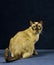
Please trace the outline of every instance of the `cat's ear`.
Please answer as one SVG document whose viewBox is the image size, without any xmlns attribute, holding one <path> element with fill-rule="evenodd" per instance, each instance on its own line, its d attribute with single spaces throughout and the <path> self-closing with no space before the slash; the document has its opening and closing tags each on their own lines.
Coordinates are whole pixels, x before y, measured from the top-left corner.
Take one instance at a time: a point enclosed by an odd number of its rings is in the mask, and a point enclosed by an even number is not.
<svg viewBox="0 0 54 65">
<path fill-rule="evenodd" d="M 30 19 L 30 25 L 34 24 L 33 23 Z"/>
<path fill-rule="evenodd" d="M 43 26 L 43 21 L 41 20 L 40 19 L 40 24 L 42 24 Z"/>
</svg>

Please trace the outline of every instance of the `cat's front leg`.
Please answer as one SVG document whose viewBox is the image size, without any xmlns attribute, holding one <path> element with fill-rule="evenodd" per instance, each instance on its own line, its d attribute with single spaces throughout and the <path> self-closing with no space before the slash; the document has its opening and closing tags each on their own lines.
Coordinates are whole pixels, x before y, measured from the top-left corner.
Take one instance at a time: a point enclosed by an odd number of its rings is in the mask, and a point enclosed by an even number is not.
<svg viewBox="0 0 54 65">
<path fill-rule="evenodd" d="M 33 55 L 38 55 L 38 52 L 34 49 Z"/>
<path fill-rule="evenodd" d="M 22 57 L 23 58 L 28 58 L 32 56 L 33 55 L 29 52 L 27 52 L 23 54 Z"/>
</svg>

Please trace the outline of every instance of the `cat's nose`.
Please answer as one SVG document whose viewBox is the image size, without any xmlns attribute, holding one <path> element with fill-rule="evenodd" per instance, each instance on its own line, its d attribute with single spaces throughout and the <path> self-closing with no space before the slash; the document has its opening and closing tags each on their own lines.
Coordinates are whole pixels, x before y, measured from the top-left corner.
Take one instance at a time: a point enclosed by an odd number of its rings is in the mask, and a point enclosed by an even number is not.
<svg viewBox="0 0 54 65">
<path fill-rule="evenodd" d="M 36 25 L 36 30 L 38 30 L 38 25 Z"/>
<path fill-rule="evenodd" d="M 35 26 L 38 27 L 38 25 Z"/>
</svg>

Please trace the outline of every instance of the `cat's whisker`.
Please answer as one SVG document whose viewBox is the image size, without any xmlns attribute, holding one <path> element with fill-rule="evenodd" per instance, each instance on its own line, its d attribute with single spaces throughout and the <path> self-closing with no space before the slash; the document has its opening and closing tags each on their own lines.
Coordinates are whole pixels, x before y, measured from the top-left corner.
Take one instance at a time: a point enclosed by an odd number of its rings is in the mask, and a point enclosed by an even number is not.
<svg viewBox="0 0 54 65">
<path fill-rule="evenodd" d="M 45 35 L 46 33 L 45 32 L 47 31 L 42 31 L 41 34 L 42 35 L 44 39 L 46 39 Z"/>
</svg>

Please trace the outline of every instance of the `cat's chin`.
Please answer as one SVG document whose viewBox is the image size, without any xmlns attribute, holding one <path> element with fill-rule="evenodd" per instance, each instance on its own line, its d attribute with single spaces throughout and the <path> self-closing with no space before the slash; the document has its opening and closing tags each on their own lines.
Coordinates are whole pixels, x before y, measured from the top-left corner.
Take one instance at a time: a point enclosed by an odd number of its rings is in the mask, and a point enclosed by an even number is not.
<svg viewBox="0 0 54 65">
<path fill-rule="evenodd" d="M 36 34 L 40 34 L 42 32 L 40 31 L 36 31 L 35 35 Z"/>
</svg>

